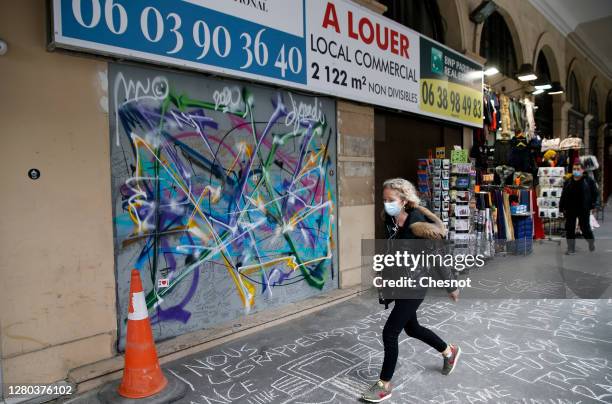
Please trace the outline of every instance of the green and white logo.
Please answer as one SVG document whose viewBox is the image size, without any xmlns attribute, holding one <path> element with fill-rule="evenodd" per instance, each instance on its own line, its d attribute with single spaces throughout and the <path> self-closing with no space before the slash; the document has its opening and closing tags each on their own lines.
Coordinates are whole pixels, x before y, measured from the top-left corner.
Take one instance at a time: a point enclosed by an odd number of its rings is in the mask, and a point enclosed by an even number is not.
<svg viewBox="0 0 612 404">
<path fill-rule="evenodd" d="M 436 74 L 444 74 L 443 52 L 440 50 L 432 47 L 431 50 L 431 71 Z"/>
</svg>

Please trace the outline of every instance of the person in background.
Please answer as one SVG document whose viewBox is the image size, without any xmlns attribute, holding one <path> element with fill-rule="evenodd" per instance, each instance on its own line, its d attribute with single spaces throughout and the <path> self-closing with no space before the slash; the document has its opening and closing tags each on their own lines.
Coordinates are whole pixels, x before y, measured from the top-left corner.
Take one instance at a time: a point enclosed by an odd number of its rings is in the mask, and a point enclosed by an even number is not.
<svg viewBox="0 0 612 404">
<path fill-rule="evenodd" d="M 594 236 L 590 224 L 590 218 L 591 210 L 595 208 L 598 196 L 598 190 L 595 181 L 584 172 L 584 168 L 581 163 L 574 163 L 572 170 L 572 178 L 565 185 L 563 189 L 559 205 L 560 212 L 563 212 L 565 219 L 565 227 L 567 243 L 567 250 L 566 254 L 570 255 L 575 254 L 576 221 L 578 221 L 583 237 L 587 240 L 590 252 L 595 250 Z"/>
<path fill-rule="evenodd" d="M 417 317 L 417 310 L 422 302 L 427 289 L 422 291 L 422 297 L 410 299 L 396 299 L 392 310 L 383 329 L 384 358 L 380 375 L 378 381 L 362 394 L 362 399 L 369 402 L 380 402 L 391 397 L 391 386 L 390 381 L 394 373 L 399 351 L 398 338 L 402 331 L 414 338 L 418 339 L 432 347 L 441 354 L 443 361 L 442 373 L 447 376 L 455 369 L 461 350 L 458 345 L 448 344 L 431 330 L 419 324 Z M 416 193 L 415 187 L 407 180 L 400 178 L 386 180 L 383 185 L 384 218 L 389 239 L 444 239 L 446 234 L 444 223 L 436 216 L 426 208 L 419 206 L 419 198 Z M 458 301 L 459 292 L 457 288 L 446 289 L 452 301 Z M 453 277 L 448 268 L 440 268 L 443 277 L 447 279 Z"/>
</svg>

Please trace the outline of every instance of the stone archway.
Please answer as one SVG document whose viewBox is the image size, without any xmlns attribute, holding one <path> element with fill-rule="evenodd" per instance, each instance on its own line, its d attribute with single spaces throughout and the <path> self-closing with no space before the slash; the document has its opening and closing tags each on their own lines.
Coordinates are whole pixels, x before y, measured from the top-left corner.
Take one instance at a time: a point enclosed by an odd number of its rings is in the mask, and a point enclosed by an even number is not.
<svg viewBox="0 0 612 404">
<path fill-rule="evenodd" d="M 521 32 L 518 28 L 513 18 L 508 11 L 501 7 L 498 7 L 496 11 L 502 16 L 511 34 L 514 48 L 517 65 L 517 69 L 522 63 L 531 63 L 531 56 L 527 54 L 527 52 L 524 46 L 525 41 L 523 41 Z M 484 24 L 479 24 L 476 29 L 474 41 L 474 51 L 476 54 L 480 54 L 480 49 L 481 37 Z"/>
<path fill-rule="evenodd" d="M 566 80 L 564 70 L 559 62 L 559 59 L 553 50 L 554 44 L 552 41 L 550 33 L 545 31 L 539 37 L 534 50 L 533 59 L 533 63 L 536 64 L 541 51 L 546 58 L 550 71 L 552 81 L 558 81 L 563 84 Z"/>
<path fill-rule="evenodd" d="M 585 113 L 588 109 L 588 98 L 590 87 L 580 62 L 577 58 L 573 58 L 570 62 L 567 70 L 565 86 L 567 90 L 567 82 L 572 72 L 575 75 L 578 86 L 580 98 L 580 105 L 572 107 Z"/>
<path fill-rule="evenodd" d="M 464 8 L 463 2 L 458 2 L 455 0 L 438 0 L 438 5 L 443 22 L 445 26 L 445 44 L 449 47 L 459 52 L 462 52 L 467 49 L 467 37 L 462 16 L 469 14 Z M 458 33 L 458 35 L 447 35 L 452 32 L 453 33 Z"/>
</svg>

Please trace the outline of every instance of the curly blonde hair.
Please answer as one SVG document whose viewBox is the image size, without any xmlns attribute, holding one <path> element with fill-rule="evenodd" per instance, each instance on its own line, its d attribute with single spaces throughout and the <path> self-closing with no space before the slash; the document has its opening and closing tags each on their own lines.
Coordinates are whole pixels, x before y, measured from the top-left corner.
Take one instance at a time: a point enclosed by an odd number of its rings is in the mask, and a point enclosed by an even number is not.
<svg viewBox="0 0 612 404">
<path fill-rule="evenodd" d="M 420 199 L 413 184 L 407 180 L 402 178 L 393 178 L 387 180 L 383 182 L 383 190 L 388 188 L 394 190 L 399 193 L 400 197 L 406 202 L 408 207 L 412 208 L 417 207 L 420 203 Z"/>
</svg>

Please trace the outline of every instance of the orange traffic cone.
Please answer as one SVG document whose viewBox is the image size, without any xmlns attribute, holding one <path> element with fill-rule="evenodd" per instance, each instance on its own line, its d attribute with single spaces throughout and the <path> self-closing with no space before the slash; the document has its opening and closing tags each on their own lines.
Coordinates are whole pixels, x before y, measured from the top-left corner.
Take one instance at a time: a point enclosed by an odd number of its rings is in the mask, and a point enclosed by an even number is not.
<svg viewBox="0 0 612 404">
<path fill-rule="evenodd" d="M 134 269 L 131 274 L 130 293 L 125 355 L 125 364 L 122 381 L 117 392 L 122 396 L 129 398 L 141 398 L 148 397 L 157 393 L 164 389 L 168 383 L 160 368 L 148 316 L 144 293 L 139 272 Z"/>
</svg>

